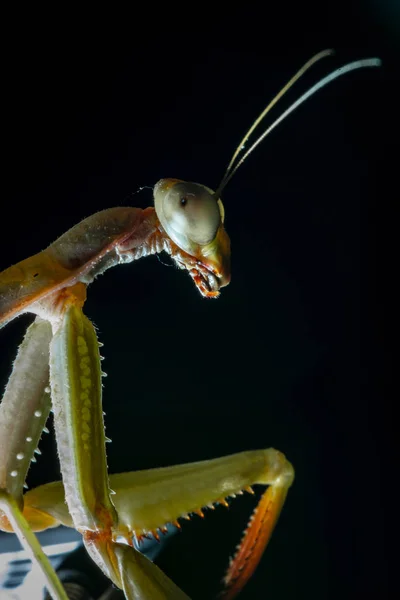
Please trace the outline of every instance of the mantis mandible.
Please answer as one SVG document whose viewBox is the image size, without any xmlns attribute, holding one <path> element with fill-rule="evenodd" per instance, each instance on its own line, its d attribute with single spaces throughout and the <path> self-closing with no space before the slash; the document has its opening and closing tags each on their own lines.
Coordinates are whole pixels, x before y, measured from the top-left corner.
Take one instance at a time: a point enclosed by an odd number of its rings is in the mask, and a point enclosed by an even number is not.
<svg viewBox="0 0 400 600">
<path fill-rule="evenodd" d="M 254 572 L 269 540 L 294 478 L 294 469 L 282 453 L 274 449 L 256 450 L 196 463 L 109 476 L 107 471 L 102 403 L 99 345 L 94 327 L 83 313 L 87 287 L 99 275 L 111 267 L 164 251 L 168 253 L 180 269 L 186 269 L 203 297 L 215 299 L 230 281 L 230 241 L 224 226 L 225 211 L 220 196 L 226 185 L 254 149 L 280 122 L 313 94 L 340 75 L 359 68 L 379 66 L 379 59 L 367 59 L 348 64 L 323 78 L 295 102 L 239 157 L 250 136 L 276 103 L 312 65 L 332 52 L 328 50 L 316 55 L 303 66 L 260 114 L 239 144 L 216 191 L 202 185 L 174 179 L 162 179 L 154 187 L 154 206 L 144 209 L 121 207 L 104 210 L 89 217 L 68 231 L 43 251 L 0 273 L 0 328 L 22 313 L 29 312 L 36 316 L 20 346 L 0 408 L 0 529 L 15 532 L 41 568 L 47 588 L 56 600 L 66 600 L 66 594 L 33 532 L 62 524 L 78 530 L 91 557 L 115 585 L 123 590 L 127 599 L 158 600 L 189 598 L 159 568 L 133 547 L 133 542 L 162 531 L 169 522 L 179 527 L 178 519 L 193 513 L 203 516 L 202 508 L 226 503 L 226 498 L 250 490 L 253 483 L 268 486 L 257 506 L 224 578 L 223 598 L 229 600 L 237 595 Z M 22 494 L 26 476 L 51 408 L 54 413 L 54 425 L 63 481 L 44 485 Z"/>
</svg>

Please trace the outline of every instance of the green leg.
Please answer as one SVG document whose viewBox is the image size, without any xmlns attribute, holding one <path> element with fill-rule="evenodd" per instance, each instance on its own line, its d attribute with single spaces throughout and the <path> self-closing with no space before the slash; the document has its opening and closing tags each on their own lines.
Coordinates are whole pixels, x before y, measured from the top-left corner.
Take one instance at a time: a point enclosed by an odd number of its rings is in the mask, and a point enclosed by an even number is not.
<svg viewBox="0 0 400 600">
<path fill-rule="evenodd" d="M 90 555 L 114 584 L 123 589 L 128 599 L 155 600 L 171 600 L 175 598 L 187 598 L 183 593 L 179 596 L 176 586 L 154 565 L 132 548 L 114 543 L 120 525 L 117 512 L 111 499 L 106 460 L 104 427 L 101 397 L 101 376 L 99 346 L 93 325 L 83 314 L 79 304 L 71 303 L 66 309 L 55 332 L 50 349 L 50 376 L 57 443 L 67 506 L 75 528 L 82 533 L 85 545 Z"/>
<path fill-rule="evenodd" d="M 34 565 L 39 566 L 44 578 L 44 583 L 55 600 L 67 600 L 66 594 L 50 562 L 41 547 L 23 513 L 23 485 L 50 410 L 50 397 L 48 389 L 49 377 L 49 346 L 52 335 L 51 325 L 38 317 L 29 328 L 19 349 L 0 407 L 0 528 L 16 533 L 22 545 L 30 555 Z M 44 515 L 44 521 L 48 524 L 53 521 Z"/>
<path fill-rule="evenodd" d="M 129 544 L 145 535 L 156 535 L 168 522 L 179 526 L 178 519 L 185 519 L 191 514 L 203 515 L 203 508 L 213 508 L 215 503 L 227 505 L 226 498 L 252 489 L 248 486 L 259 484 L 269 486 L 262 496 L 234 557 L 224 578 L 225 590 L 223 594 L 224 599 L 231 599 L 237 596 L 257 567 L 270 538 L 294 478 L 293 467 L 279 451 L 271 449 L 244 452 L 216 459 L 169 467 L 111 475 L 110 484 L 115 493 L 113 497 L 119 520 L 113 535 L 124 537 Z M 121 588 L 132 591 L 133 597 L 147 598 L 142 590 L 142 596 L 135 596 L 135 586 L 140 584 L 150 586 L 150 579 L 155 586 L 160 585 L 165 595 L 159 598 L 168 598 L 168 586 L 163 580 L 152 563 L 127 549 L 124 554 L 119 546 L 114 546 L 120 573 L 121 566 L 125 560 L 124 573 L 130 573 L 130 579 L 122 579 Z M 25 499 L 33 509 L 51 515 L 66 526 L 72 525 L 64 500 L 62 482 L 55 482 L 28 492 Z M 158 599 L 153 588 L 147 597 Z"/>
</svg>

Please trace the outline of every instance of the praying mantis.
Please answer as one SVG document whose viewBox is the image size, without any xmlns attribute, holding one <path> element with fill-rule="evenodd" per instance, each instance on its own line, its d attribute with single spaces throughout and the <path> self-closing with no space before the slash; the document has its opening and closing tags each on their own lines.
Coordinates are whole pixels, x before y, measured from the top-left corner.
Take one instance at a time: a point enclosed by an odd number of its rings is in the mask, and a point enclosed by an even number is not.
<svg viewBox="0 0 400 600">
<path fill-rule="evenodd" d="M 64 600 L 68 597 L 33 532 L 62 524 L 79 530 L 88 553 L 113 584 L 122 589 L 127 599 L 166 600 L 189 598 L 161 570 L 135 548 L 133 542 L 148 536 L 158 537 L 170 522 L 180 527 L 178 520 L 194 512 L 203 517 L 203 508 L 227 503 L 226 499 L 259 484 L 267 487 L 258 504 L 224 578 L 222 596 L 226 600 L 236 597 L 253 574 L 265 550 L 294 479 L 294 469 L 284 455 L 275 449 L 255 450 L 211 460 L 163 468 L 109 475 L 107 470 L 102 402 L 102 375 L 98 340 L 95 329 L 83 311 L 88 286 L 109 268 L 165 251 L 179 268 L 188 272 L 202 297 L 215 299 L 230 282 L 230 240 L 225 229 L 225 210 L 220 195 L 238 169 L 261 142 L 281 121 L 321 88 L 341 75 L 360 68 L 380 66 L 379 59 L 365 59 L 345 65 L 316 83 L 273 122 L 246 152 L 241 153 L 251 135 L 278 101 L 312 65 L 333 52 L 327 49 L 311 58 L 279 92 L 255 121 L 240 142 L 217 189 L 176 179 L 162 179 L 153 187 L 154 207 L 143 209 L 127 207 L 111 208 L 92 215 L 62 235 L 45 250 L 0 273 L 0 328 L 27 311 L 36 315 L 18 351 L 0 408 L 0 529 L 15 532 L 42 570 L 46 587 L 54 599 Z M 23 493 L 25 479 L 50 411 L 54 411 L 54 425 L 63 482 L 49 483 Z"/>
</svg>

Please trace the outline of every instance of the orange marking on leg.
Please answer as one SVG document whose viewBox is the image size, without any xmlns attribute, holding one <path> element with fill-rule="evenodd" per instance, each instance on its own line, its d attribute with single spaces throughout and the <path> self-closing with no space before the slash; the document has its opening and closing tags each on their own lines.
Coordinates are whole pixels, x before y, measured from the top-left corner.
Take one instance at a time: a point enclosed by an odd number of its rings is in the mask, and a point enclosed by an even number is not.
<svg viewBox="0 0 400 600">
<path fill-rule="evenodd" d="M 229 506 L 229 505 L 225 498 L 222 498 L 215 501 L 222 505 L 228 508 Z"/>
<path fill-rule="evenodd" d="M 87 543 L 93 543 L 96 547 L 100 543 L 108 540 L 112 541 L 112 534 L 111 530 L 104 530 L 100 529 L 95 531 L 91 530 L 85 530 L 80 532 Z"/>
<path fill-rule="evenodd" d="M 156 540 L 158 542 L 160 542 L 160 537 L 157 530 L 152 530 L 151 532 L 153 536 Z"/>
<path fill-rule="evenodd" d="M 113 543 L 113 539 L 115 535 L 114 528 L 114 523 L 112 514 L 109 511 L 103 504 L 99 503 L 96 506 L 94 511 L 99 523 L 98 529 L 92 530 L 85 529 L 80 531 L 86 541 L 98 546 L 104 542 L 109 542 Z M 130 530 L 127 528 L 126 532 Z M 125 536 L 128 541 L 127 536 Z"/>
<path fill-rule="evenodd" d="M 44 299 L 40 304 L 53 314 L 64 314 L 70 305 L 76 305 L 81 308 L 82 308 L 86 300 L 86 285 L 80 282 L 70 287 L 65 287 Z"/>
<path fill-rule="evenodd" d="M 148 532 L 143 531 L 139 532 L 135 532 L 135 536 L 139 546 L 143 541 L 146 540 L 151 540 L 152 538 L 153 533 L 152 531 Z"/>
</svg>

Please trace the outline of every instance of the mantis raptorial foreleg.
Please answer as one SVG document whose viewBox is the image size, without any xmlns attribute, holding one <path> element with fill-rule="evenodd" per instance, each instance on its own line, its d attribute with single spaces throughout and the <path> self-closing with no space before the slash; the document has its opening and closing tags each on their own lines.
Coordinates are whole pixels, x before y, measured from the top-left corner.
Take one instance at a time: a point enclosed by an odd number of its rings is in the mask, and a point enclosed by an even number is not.
<svg viewBox="0 0 400 600">
<path fill-rule="evenodd" d="M 171 600 L 188 598 L 150 561 L 128 546 L 120 548 L 114 541 L 118 527 L 118 517 L 110 498 L 105 451 L 104 427 L 101 400 L 101 372 L 97 338 L 92 324 L 83 314 L 81 308 L 86 296 L 84 284 L 78 284 L 61 293 L 55 294 L 38 304 L 38 312 L 51 319 L 52 324 L 39 317 L 30 327 L 20 348 L 0 408 L 0 431 L 4 460 L 0 469 L 0 520 L 2 529 L 15 531 L 30 554 L 40 567 L 51 595 L 58 600 L 67 600 L 63 588 L 32 530 L 39 530 L 60 524 L 60 520 L 47 511 L 35 508 L 22 496 L 25 478 L 50 410 L 49 367 L 58 446 L 63 474 L 62 500 L 63 510 L 71 513 L 70 524 L 81 532 L 87 549 L 111 580 L 124 590 L 127 598 L 149 600 Z"/>
<path fill-rule="evenodd" d="M 13 450 L 2 473 L 2 506 L 14 529 L 26 537 L 31 550 L 45 572 L 47 584 L 55 598 L 64 598 L 61 584 L 56 585 L 57 579 L 29 529 L 39 530 L 62 523 L 74 527 L 82 533 L 87 550 L 115 585 L 123 589 L 127 598 L 147 600 L 168 600 L 188 598 L 169 578 L 134 548 L 116 542 L 122 536 L 129 544 L 150 534 L 156 535 L 170 522 L 178 524 L 178 519 L 192 513 L 202 514 L 202 508 L 226 502 L 225 498 L 238 493 L 255 483 L 269 485 L 257 508 L 237 554 L 225 576 L 226 598 L 234 597 L 254 571 L 267 544 L 293 478 L 293 469 L 280 452 L 272 450 L 246 452 L 218 459 L 171 467 L 107 476 L 104 428 L 101 398 L 101 373 L 98 343 L 94 327 L 82 312 L 85 295 L 85 286 L 78 284 L 41 302 L 39 313 L 51 315 L 52 325 L 39 317 L 31 327 L 21 347 L 3 400 L 0 425 L 4 431 L 3 440 L 7 441 L 7 426 L 13 433 L 8 443 Z M 49 376 L 49 360 L 52 399 L 63 482 L 48 484 L 27 492 L 22 502 L 22 488 L 27 469 L 50 409 L 48 384 Z M 17 399 L 22 390 L 28 390 L 30 414 L 36 415 L 33 421 L 19 412 Z M 29 437 L 32 451 L 26 458 L 22 451 Z M 110 485 L 116 493 L 111 501 Z M 30 364 L 34 358 L 36 369 Z"/>
<path fill-rule="evenodd" d="M 102 393 L 99 345 L 94 327 L 83 313 L 81 308 L 85 299 L 85 287 L 81 284 L 76 284 L 57 302 L 61 315 L 53 324 L 54 336 L 50 345 L 50 377 L 56 435 L 67 505 L 74 527 L 82 533 L 84 543 L 89 553 L 115 585 L 123 589 L 127 598 L 134 600 L 172 600 L 176 598 L 188 598 L 158 568 L 132 548 L 116 543 L 119 516 L 110 496 L 109 480 L 107 470 L 102 402 Z M 49 301 L 54 309 L 54 299 Z M 49 302 L 43 303 L 44 310 Z"/>
<path fill-rule="evenodd" d="M 7 385 L 0 407 L 0 451 L 2 458 L 0 462 L 0 489 L 4 489 L 22 504 L 22 498 L 23 488 L 28 470 L 38 444 L 50 410 L 51 403 L 49 385 L 49 346 L 52 334 L 51 327 L 47 321 L 37 318 L 27 331 L 14 362 L 13 370 Z"/>
<path fill-rule="evenodd" d="M 134 537 L 138 542 L 143 536 L 156 535 L 168 523 L 173 523 L 179 527 L 178 518 L 186 518 L 191 512 L 203 516 L 202 508 L 213 508 L 216 503 L 227 504 L 225 498 L 235 495 L 255 484 L 269 485 L 258 505 L 236 555 L 229 568 L 224 580 L 227 589 L 225 598 L 233 598 L 253 573 L 269 540 L 294 477 L 294 470 L 282 453 L 273 449 L 244 452 L 216 459 L 168 467 L 110 475 L 110 485 L 115 493 L 113 500 L 118 516 L 118 524 L 113 533 L 114 539 L 121 536 L 131 543 Z M 52 517 L 64 526 L 74 526 L 65 504 L 62 482 L 53 482 L 29 491 L 25 496 L 27 514 L 38 524 L 41 514 L 44 520 Z M 127 563 L 139 571 L 131 581 L 144 578 L 150 566 L 135 555 Z"/>
<path fill-rule="evenodd" d="M 47 586 L 54 598 L 67 600 L 66 594 L 49 561 L 22 512 L 24 503 L 23 498 L 23 488 L 27 472 L 32 460 L 50 410 L 49 379 L 49 346 L 52 333 L 50 324 L 38 317 L 29 328 L 19 349 L 0 407 L 0 450 L 2 458 L 0 462 L 0 524 L 3 529 L 14 530 L 22 544 L 42 571 Z M 43 515 L 40 519 L 44 529 L 55 522 L 52 517 Z"/>
</svg>

